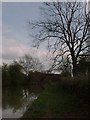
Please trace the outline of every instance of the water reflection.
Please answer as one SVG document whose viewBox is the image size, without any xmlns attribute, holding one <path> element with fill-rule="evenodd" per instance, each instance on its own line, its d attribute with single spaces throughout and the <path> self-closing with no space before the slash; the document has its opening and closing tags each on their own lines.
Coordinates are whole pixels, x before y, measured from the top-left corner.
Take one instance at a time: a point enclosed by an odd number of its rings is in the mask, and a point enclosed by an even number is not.
<svg viewBox="0 0 90 120">
<path fill-rule="evenodd" d="M 34 94 L 30 89 L 24 88 L 10 88 L 8 89 L 4 89 L 2 92 L 2 112 L 3 110 L 2 114 L 3 118 L 17 118 L 21 117 L 26 110 L 35 99 L 37 99 L 37 93 L 34 92 Z"/>
</svg>

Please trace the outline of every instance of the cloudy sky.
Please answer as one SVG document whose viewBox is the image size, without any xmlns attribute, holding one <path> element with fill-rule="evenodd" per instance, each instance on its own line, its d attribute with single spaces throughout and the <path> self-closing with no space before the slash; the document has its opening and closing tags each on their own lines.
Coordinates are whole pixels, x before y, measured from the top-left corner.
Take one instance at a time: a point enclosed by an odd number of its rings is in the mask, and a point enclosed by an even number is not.
<svg viewBox="0 0 90 120">
<path fill-rule="evenodd" d="M 0 41 L 0 48 L 2 47 L 2 51 L 0 50 L 0 57 L 2 53 L 3 62 L 8 62 L 8 63 L 17 58 L 24 55 L 24 54 L 28 53 L 32 55 L 38 56 L 40 59 L 45 60 L 45 56 L 49 53 L 48 52 L 45 48 L 46 47 L 42 47 L 42 49 L 36 50 L 36 49 L 31 47 L 32 45 L 32 39 L 29 35 L 28 25 L 27 23 L 29 20 L 34 21 L 40 19 L 40 7 L 41 7 L 43 3 L 41 2 L 37 2 L 33 1 L 35 2 L 2 2 L 2 41 Z M 1 12 L 1 8 L 0 6 L 0 10 Z M 1 29 L 1 25 L 0 23 L 0 27 Z M 1 64 L 1 60 L 0 58 L 0 62 Z M 7 0 L 2 0 L 5 1 Z M 1 7 L 1 2 L 0 5 Z M 18 0 L 14 0 L 16 1 Z M 0 19 L 1 21 L 1 17 Z"/>
<path fill-rule="evenodd" d="M 27 23 L 30 19 L 31 21 L 38 20 L 40 17 L 40 7 L 42 6 L 42 2 L 3 2 L 2 5 L 2 54 L 3 62 L 7 62 L 8 63 L 17 58 L 24 55 L 24 54 L 28 53 L 32 55 L 34 55 L 40 58 L 41 60 L 46 59 L 45 57 L 48 53 L 48 51 L 43 46 L 41 49 L 37 50 L 36 48 L 32 48 L 32 39 L 29 35 L 28 25 Z"/>
</svg>

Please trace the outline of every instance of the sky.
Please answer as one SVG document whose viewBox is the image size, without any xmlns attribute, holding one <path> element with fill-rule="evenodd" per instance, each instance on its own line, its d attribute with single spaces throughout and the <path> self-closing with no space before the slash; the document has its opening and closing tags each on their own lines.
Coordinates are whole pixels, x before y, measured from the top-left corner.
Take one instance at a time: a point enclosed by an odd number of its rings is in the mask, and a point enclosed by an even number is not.
<svg viewBox="0 0 90 120">
<path fill-rule="evenodd" d="M 30 30 L 28 29 L 29 27 L 27 22 L 30 20 L 30 21 L 34 21 L 40 19 L 40 7 L 41 7 L 43 3 L 41 2 L 37 2 L 33 1 L 35 2 L 2 2 L 2 19 L 1 18 L 0 20 L 2 20 L 2 41 L 0 39 L 0 48 L 2 47 L 2 51 L 0 50 L 0 57 L 2 53 L 3 62 L 10 63 L 11 61 L 24 55 L 25 54 L 29 53 L 30 54 L 39 57 L 41 61 L 46 61 L 45 55 L 49 54 L 47 50 L 44 46 L 40 49 L 36 50 L 38 49 L 32 47 L 32 40 L 34 39 L 29 36 Z M 1 12 L 1 8 L 0 6 L 0 10 Z M 1 64 L 1 60 L 0 58 L 0 62 Z M 0 5 L 1 7 L 1 2 Z M 1 28 L 1 23 L 0 26 Z M 18 0 L 14 0 L 16 1 Z"/>
<path fill-rule="evenodd" d="M 32 43 L 33 37 L 32 39 L 29 35 L 30 30 L 28 28 L 28 22 L 29 20 L 32 21 L 38 20 L 40 17 L 40 7 L 42 6 L 42 2 L 3 2 L 2 5 L 2 54 L 3 62 L 9 63 L 13 61 L 12 60 L 16 59 L 24 55 L 25 54 L 30 54 L 40 58 L 41 61 L 46 61 L 45 58 L 46 60 L 45 56 L 49 53 L 48 52 L 43 46 L 42 48 L 37 50 L 37 49 L 32 47 Z"/>
</svg>

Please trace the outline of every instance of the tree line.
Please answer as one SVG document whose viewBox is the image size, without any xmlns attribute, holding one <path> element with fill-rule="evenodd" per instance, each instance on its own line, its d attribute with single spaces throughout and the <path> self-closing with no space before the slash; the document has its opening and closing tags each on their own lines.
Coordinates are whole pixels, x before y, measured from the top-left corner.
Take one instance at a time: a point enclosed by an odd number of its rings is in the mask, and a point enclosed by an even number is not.
<svg viewBox="0 0 90 120">
<path fill-rule="evenodd" d="M 40 72 L 41 72 L 43 68 L 43 66 L 39 60 L 38 58 L 31 57 L 30 55 L 26 55 L 22 57 L 18 60 L 16 61 L 14 61 L 10 64 L 3 63 L 2 68 L 2 85 L 5 86 L 12 86 L 21 85 L 28 84 L 28 81 L 27 80 L 31 78 L 31 75 L 29 75 L 33 72 L 37 72 L 35 71 Z"/>
<path fill-rule="evenodd" d="M 47 73 L 47 76 L 48 74 L 52 74 L 52 71 L 49 69 L 45 71 L 44 68 L 44 64 L 43 66 L 41 62 L 40 62 L 38 58 L 33 58 L 33 57 L 29 55 L 26 55 L 22 57 L 18 60 L 17 61 L 13 61 L 13 63 L 9 64 L 3 63 L 2 68 L 2 85 L 5 86 L 14 86 L 23 85 L 27 85 L 31 83 L 34 83 L 35 81 L 40 82 L 44 80 Z M 66 57 L 63 61 L 63 63 L 60 69 L 57 70 L 62 72 L 59 73 L 61 74 L 59 75 L 66 77 L 71 76 L 71 68 L 70 63 L 69 63 L 67 58 Z M 86 59 L 85 57 L 81 57 L 78 63 L 76 71 L 77 72 L 77 76 L 81 74 L 81 75 L 85 75 L 86 73 L 86 63 L 87 65 Z M 48 81 L 50 79 L 48 76 Z"/>
</svg>

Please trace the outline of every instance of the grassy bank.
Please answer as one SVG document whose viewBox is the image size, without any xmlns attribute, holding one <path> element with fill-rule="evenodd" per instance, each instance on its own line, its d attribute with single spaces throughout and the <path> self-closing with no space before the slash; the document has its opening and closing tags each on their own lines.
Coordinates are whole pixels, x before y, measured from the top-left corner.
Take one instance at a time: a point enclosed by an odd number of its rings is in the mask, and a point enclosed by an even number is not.
<svg viewBox="0 0 90 120">
<path fill-rule="evenodd" d="M 80 99 L 80 95 L 83 96 L 80 92 L 82 90 L 81 88 L 87 88 L 82 86 L 86 83 L 81 82 L 81 83 L 76 82 L 74 84 L 74 81 L 70 83 L 69 84 L 70 80 L 66 83 L 65 80 L 66 82 L 65 78 L 63 81 L 50 82 L 46 87 L 45 89 L 40 95 L 37 100 L 36 99 L 33 103 L 25 113 L 22 118 L 40 118 L 44 117 L 47 118 L 51 117 L 49 118 L 67 117 L 87 117 L 88 115 L 88 104 L 87 100 L 82 99 L 82 96 Z M 78 86 L 79 91 L 79 98 L 77 94 L 78 92 L 74 92 L 77 90 L 74 87 L 75 85 Z M 73 93 L 71 92 L 69 91 L 73 91 Z M 79 84 L 80 83 L 81 87 L 80 85 L 79 87 Z M 87 89 L 83 90 L 85 91 Z M 82 83 L 83 83 L 83 85 L 81 84 Z M 73 90 L 72 88 L 73 86 Z"/>
</svg>

